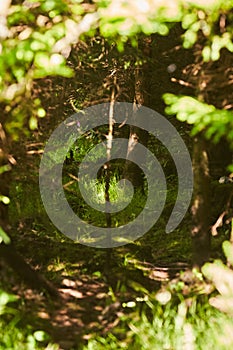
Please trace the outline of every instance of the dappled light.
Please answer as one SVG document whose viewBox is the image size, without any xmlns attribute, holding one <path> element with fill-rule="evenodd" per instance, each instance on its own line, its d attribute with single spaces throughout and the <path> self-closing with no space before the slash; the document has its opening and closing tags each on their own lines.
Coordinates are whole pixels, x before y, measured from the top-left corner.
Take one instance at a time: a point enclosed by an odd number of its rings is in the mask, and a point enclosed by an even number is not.
<svg viewBox="0 0 233 350">
<path fill-rule="evenodd" d="M 233 138 L 232 109 L 233 105 L 232 0 L 141 0 L 48 0 L 1 0 L 0 5 L 0 349 L 25 350 L 43 349 L 48 350 L 158 350 L 227 350 L 233 347 L 233 160 L 232 156 Z"/>
</svg>

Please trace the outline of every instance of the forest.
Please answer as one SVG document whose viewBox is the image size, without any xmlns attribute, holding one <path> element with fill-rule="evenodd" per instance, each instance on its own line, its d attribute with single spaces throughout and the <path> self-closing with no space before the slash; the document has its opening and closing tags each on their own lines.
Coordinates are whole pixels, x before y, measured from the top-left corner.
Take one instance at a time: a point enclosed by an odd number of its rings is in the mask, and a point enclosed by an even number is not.
<svg viewBox="0 0 233 350">
<path fill-rule="evenodd" d="M 233 0 L 67 0 L 0 0 L 0 349 L 15 350 L 100 350 L 104 349 L 155 350 L 224 350 L 233 347 L 233 68 Z"/>
</svg>

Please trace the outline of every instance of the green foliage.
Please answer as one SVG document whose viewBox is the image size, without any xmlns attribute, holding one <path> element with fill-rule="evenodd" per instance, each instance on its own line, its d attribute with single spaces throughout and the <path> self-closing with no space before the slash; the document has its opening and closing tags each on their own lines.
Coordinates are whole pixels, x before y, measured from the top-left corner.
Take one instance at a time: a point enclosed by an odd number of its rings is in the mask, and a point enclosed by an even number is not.
<svg viewBox="0 0 233 350">
<path fill-rule="evenodd" d="M 231 52 L 233 52 L 233 49 L 232 36 L 230 32 L 225 32 L 221 37 L 217 35 L 214 35 L 212 38 L 211 44 L 209 46 L 205 46 L 202 52 L 203 58 L 205 62 L 207 62 L 211 60 L 213 61 L 217 61 L 220 57 L 220 53 L 221 49 L 226 48 Z"/>
<path fill-rule="evenodd" d="M 158 33 L 162 35 L 168 34 L 170 25 L 170 22 L 175 22 L 180 20 L 181 16 L 180 7 L 178 3 L 172 4 L 171 3 L 165 4 L 158 3 L 157 1 L 152 1 L 136 2 L 131 0 L 129 1 L 110 1 L 106 7 L 106 1 L 103 5 L 100 1 L 98 11 L 100 19 L 99 24 L 101 34 L 105 37 L 113 37 L 117 38 L 118 49 L 123 50 L 123 43 L 126 42 L 129 37 L 133 37 L 140 33 L 148 35 L 152 33 Z"/>
<path fill-rule="evenodd" d="M 148 35 L 155 33 L 162 35 L 167 35 L 172 23 L 181 22 L 182 27 L 185 31 L 183 37 L 183 44 L 185 48 L 190 48 L 197 42 L 199 33 L 201 31 L 206 41 L 203 51 L 203 56 L 205 61 L 214 60 L 218 60 L 220 56 L 220 50 L 224 47 L 233 52 L 232 35 L 232 14 L 231 12 L 232 4 L 231 0 L 227 1 L 221 1 L 223 0 L 202 2 L 198 0 L 188 1 L 177 1 L 179 0 L 168 1 L 146 0 L 142 2 L 136 2 L 132 0 L 124 1 L 115 0 L 108 2 L 99 1 L 98 6 L 98 11 L 100 19 L 99 24 L 101 34 L 105 37 L 117 37 L 118 48 L 123 51 L 123 44 L 129 37 L 133 37 L 140 33 Z M 227 25 L 226 30 L 221 33 L 216 32 L 215 26 L 221 16 L 225 17 Z"/>
<path fill-rule="evenodd" d="M 32 219 L 32 217 L 35 222 L 38 216 L 42 216 L 44 212 L 42 201 L 40 195 L 39 189 L 36 183 L 21 181 L 22 182 L 17 181 L 17 183 L 13 182 L 11 188 L 10 192 L 11 202 L 9 205 L 9 217 L 12 224 L 14 224 L 22 220 Z M 29 198 L 28 193 L 30 193 L 30 201 Z"/>
<path fill-rule="evenodd" d="M 0 166 L 0 175 L 7 171 L 10 171 L 11 170 L 11 166 L 9 164 L 5 164 L 5 165 Z"/>
<path fill-rule="evenodd" d="M 46 111 L 39 98 L 34 99 L 33 90 L 33 81 L 54 75 L 70 78 L 74 72 L 67 63 L 66 55 L 70 48 L 78 42 L 81 35 L 94 35 L 96 31 L 111 41 L 116 41 L 119 50 L 123 50 L 125 44 L 129 39 L 134 44 L 141 33 L 148 35 L 155 33 L 166 35 L 175 22 L 180 22 L 184 31 L 183 42 L 184 48 L 191 48 L 202 37 L 201 48 L 204 61 L 219 59 L 222 48 L 233 51 L 232 36 L 232 0 L 183 1 L 173 0 L 145 0 L 141 1 L 129 0 L 97 0 L 89 6 L 86 1 L 64 0 L 41 0 L 37 1 L 26 1 L 18 5 L 12 5 L 9 12 L 8 23 L 10 35 L 0 43 L 0 101 L 5 107 L 4 111 L 7 115 L 6 128 L 13 138 L 19 139 L 19 133 L 28 125 L 31 131 L 38 128 L 38 118 L 45 117 Z M 215 348 L 219 350 L 232 348 L 233 340 L 230 336 L 226 339 L 225 334 L 231 334 L 233 329 L 232 319 L 211 307 L 206 300 L 200 301 L 195 298 L 184 298 L 177 286 L 177 297 L 172 298 L 170 292 L 162 292 L 149 302 L 150 318 L 144 310 L 140 315 L 136 312 L 123 322 L 128 325 L 129 332 L 125 335 L 125 328 L 119 330 L 118 334 L 108 334 L 105 338 L 101 337 L 90 341 L 86 349 L 177 349 L 187 348 L 194 349 Z M 190 97 L 182 97 L 166 94 L 164 99 L 168 105 L 167 113 L 176 114 L 179 120 L 185 121 L 194 126 L 193 134 L 204 131 L 207 137 L 217 142 L 222 136 L 226 136 L 229 141 L 233 141 L 232 112 L 218 110 L 213 106 L 207 105 Z M 0 291 L 0 313 L 2 317 L 0 324 L 0 349 L 29 349 L 46 348 L 46 334 L 39 330 L 35 332 L 26 327 L 22 332 L 18 327 L 19 314 L 16 309 L 7 307 L 9 302 L 15 302 L 15 297 Z M 233 279 L 231 270 L 220 261 L 204 266 L 203 271 L 213 281 L 221 295 L 210 299 L 211 304 L 224 311 L 233 313 L 232 298 Z M 12 217 L 19 215 L 33 217 L 38 208 L 42 208 L 40 201 L 31 190 L 31 184 L 29 180 L 29 185 L 12 183 L 13 192 L 11 197 L 17 199 L 12 207 Z M 82 203 L 77 184 L 73 183 L 66 195 L 76 211 L 81 209 L 83 220 L 95 222 L 100 225 L 105 224 L 105 217 Z M 144 206 L 144 198 L 136 194 L 131 205 L 117 216 L 112 215 L 112 225 L 117 227 L 134 218 Z M 67 151 L 72 146 L 75 161 L 80 163 L 91 145 L 83 139 L 74 144 L 72 137 L 65 146 Z M 124 191 L 117 188 L 118 174 L 113 174 L 110 186 L 110 197 L 112 201 L 119 199 L 122 204 L 126 197 Z M 105 182 L 93 182 L 92 200 L 104 203 Z M 61 155 L 65 149 L 55 148 L 47 167 L 55 165 L 63 160 Z M 128 283 L 132 289 L 143 294 L 147 292 L 143 285 L 133 281 Z M 231 265 L 232 247 L 228 244 L 224 244 L 224 249 Z M 126 301 L 123 306 L 134 309 L 138 304 L 136 300 Z M 0 241 L 9 242 L 7 234 L 1 228 Z M 163 254 L 158 250 L 158 246 L 154 245 L 157 258 Z M 176 241 L 171 242 L 169 248 L 171 252 L 180 237 Z M 27 193 L 32 194 L 33 202 L 28 202 Z M 1 196 L 0 200 L 7 204 L 8 197 Z M 161 245 L 164 249 L 164 238 L 161 231 Z M 56 349 L 56 346 L 48 345 L 46 349 Z M 225 25 L 220 26 L 221 18 L 225 19 Z M 5 166 L 0 168 L 1 173 L 6 170 Z M 175 195 L 174 190 L 169 193 L 170 197 Z M 70 181 L 69 177 L 65 175 L 65 180 Z M 90 65 L 94 57 L 90 57 Z"/>
<path fill-rule="evenodd" d="M 0 245 L 3 241 L 5 244 L 10 244 L 11 241 L 9 237 L 6 232 L 5 232 L 1 226 L 0 227 Z"/>
<path fill-rule="evenodd" d="M 73 182 L 69 187 L 64 186 L 66 190 L 65 192 L 67 199 L 73 209 L 82 220 L 89 222 L 97 226 L 106 227 L 106 215 L 100 211 L 94 209 L 95 204 L 105 206 L 105 179 L 103 178 L 99 180 L 88 181 L 88 183 L 84 183 L 84 187 L 87 191 L 89 200 L 92 206 L 89 206 L 85 201 L 81 193 L 77 182 Z M 119 203 L 122 208 L 126 208 L 118 212 L 111 214 L 112 222 L 112 227 L 117 227 L 124 225 L 138 216 L 145 204 L 145 198 L 141 194 L 136 192 L 134 195 L 131 191 L 123 186 L 119 186 L 119 175 L 113 173 L 111 176 L 109 192 L 111 203 L 115 204 Z M 63 180 L 64 185 L 70 181 L 69 177 L 65 176 Z M 129 200 L 132 196 L 132 200 L 129 204 Z"/>
<path fill-rule="evenodd" d="M 29 129 L 34 130 L 38 127 L 37 118 L 44 117 L 46 112 L 40 104 L 36 105 L 32 96 L 33 81 L 51 75 L 56 75 L 66 77 L 71 77 L 73 73 L 72 69 L 67 65 L 67 61 L 63 54 L 67 49 L 69 51 L 71 46 L 79 41 L 80 35 L 94 35 L 97 27 L 103 37 L 116 41 L 119 50 L 123 50 L 125 43 L 129 38 L 134 46 L 140 33 L 147 35 L 154 33 L 162 35 L 167 35 L 171 26 L 176 22 L 180 22 L 184 30 L 183 41 L 184 47 L 189 48 L 198 41 L 198 33 L 202 31 L 205 41 L 203 48 L 203 56 L 205 61 L 218 60 L 220 56 L 220 50 L 224 47 L 233 52 L 232 37 L 232 1 L 211 0 L 204 3 L 198 0 L 188 1 L 180 1 L 176 0 L 168 1 L 146 0 L 142 2 L 131 0 L 96 1 L 94 6 L 84 6 L 83 1 L 67 0 L 52 0 L 48 1 L 42 0 L 35 2 L 25 2 L 21 4 L 11 5 L 8 17 L 7 17 L 10 35 L 0 43 L 1 54 L 0 59 L 0 101 L 8 104 L 6 112 L 10 114 L 6 124 L 7 131 L 12 134 L 12 138 L 19 139 L 18 130 L 25 127 L 25 120 L 29 121 Z M 225 21 L 225 27 L 216 31 L 216 25 L 222 15 Z"/>
<path fill-rule="evenodd" d="M 232 2 L 230 1 L 211 1 L 203 2 L 194 0 L 189 2 L 189 5 L 184 12 L 181 20 L 183 29 L 185 30 L 183 37 L 183 44 L 185 48 L 189 48 L 193 46 L 198 39 L 198 33 L 201 32 L 206 40 L 202 53 L 204 61 L 217 60 L 220 58 L 220 50 L 224 47 L 233 52 L 232 35 L 232 24 L 231 20 L 232 16 L 231 12 Z M 223 15 L 229 24 L 221 34 L 216 32 L 216 24 Z"/>
<path fill-rule="evenodd" d="M 228 350 L 233 344 L 233 337 L 225 337 L 226 332 L 232 332 L 233 328 L 233 322 L 231 318 L 217 311 L 209 305 L 207 298 L 189 298 L 185 299 L 181 294 L 176 295 L 180 300 L 177 304 L 177 298 L 167 298 L 167 302 L 161 303 L 158 301 L 149 302 L 152 315 L 149 318 L 143 310 L 141 317 L 135 314 L 131 314 L 128 319 L 124 319 L 124 322 L 128 323 L 127 339 L 121 340 L 121 336 L 120 329 L 113 334 L 109 334 L 105 337 L 98 337 L 88 342 L 88 346 L 84 348 L 85 350 L 120 349 L 135 350 L 133 349 L 151 350 L 172 349 L 176 350 L 185 349 L 201 350 L 210 347 L 211 349 Z"/>
<path fill-rule="evenodd" d="M 34 331 L 28 326 L 24 327 L 23 331 L 19 326 L 20 320 L 20 316 L 19 312 L 15 306 L 9 306 L 10 303 L 17 301 L 18 297 L 12 294 L 7 293 L 1 289 L 0 292 L 0 349 L 23 350 L 34 350 L 39 349 L 54 350 L 58 350 L 58 346 L 54 344 L 48 343 L 48 335 L 44 331 L 40 330 Z"/>
<path fill-rule="evenodd" d="M 9 197 L 1 195 L 0 196 L 0 202 L 5 203 L 3 204 L 7 205 L 11 202 L 10 201 Z"/>
<path fill-rule="evenodd" d="M 5 232 L 1 226 L 0 227 L 0 245 L 3 241 L 5 244 L 9 244 L 11 241 L 9 237 L 6 232 Z M 1 201 L 4 205 L 9 205 L 10 203 L 10 198 L 8 196 L 2 195 L 0 192 L 0 203 L 1 205 Z M 0 167 L 0 176 L 3 173 L 8 171 L 12 169 L 11 168 L 8 164 Z"/>
<path fill-rule="evenodd" d="M 20 26 L 20 32 L 3 41 L 2 46 L 1 63 L 1 74 L 8 72 L 8 83 L 14 80 L 19 83 L 21 82 L 25 84 L 35 78 L 43 77 L 54 74 L 63 76 L 71 76 L 71 68 L 65 67 L 66 63 L 64 57 L 57 53 L 53 53 L 53 45 L 66 34 L 65 24 L 60 14 L 67 14 L 68 7 L 65 1 L 46 1 L 42 0 L 33 6 L 29 12 L 26 4 L 21 5 L 11 6 L 10 14 L 8 17 L 8 22 L 13 33 L 15 26 Z M 7 90 L 2 90 L 2 99 L 12 100 L 13 96 L 9 92 L 9 86 Z M 2 81 L 2 88 L 6 85 L 6 80 Z M 42 14 L 46 15 L 43 18 Z"/>
<path fill-rule="evenodd" d="M 217 143 L 222 137 L 226 137 L 231 144 L 233 141 L 233 116 L 231 111 L 224 110 L 220 110 L 211 105 L 201 102 L 194 98 L 186 96 L 178 96 L 171 94 L 165 94 L 164 97 L 165 102 L 168 106 L 166 109 L 166 113 L 176 115 L 178 120 L 185 122 L 194 126 L 192 130 L 193 135 L 203 131 L 207 139 L 211 139 L 212 141 Z"/>
<path fill-rule="evenodd" d="M 10 31 L 10 36 L 0 43 L 1 54 L 0 59 L 0 101 L 8 105 L 5 110 L 10 114 L 5 125 L 6 129 L 12 136 L 15 140 L 19 138 L 19 130 L 24 128 L 25 124 L 25 119 L 29 121 L 29 128 L 33 130 L 37 129 L 37 118 L 41 118 L 45 116 L 46 112 L 42 106 L 40 100 L 31 98 L 33 81 L 39 78 L 43 78 L 49 75 L 58 75 L 66 77 L 71 77 L 73 73 L 70 67 L 66 66 L 66 60 L 60 53 L 54 52 L 53 47 L 55 43 L 66 35 L 66 28 L 63 16 L 68 15 L 69 11 L 68 5 L 66 1 L 42 1 L 30 4 L 12 5 L 7 19 Z M 30 6 L 30 11 L 27 7 Z"/>
<path fill-rule="evenodd" d="M 210 280 L 211 280 L 220 294 L 210 299 L 210 304 L 220 310 L 232 316 L 233 314 L 233 273 L 232 268 L 226 265 L 220 260 L 215 260 L 214 263 L 208 263 L 203 266 L 202 270 L 204 275 Z M 223 244 L 223 250 L 228 261 L 231 266 L 233 266 L 233 244 L 226 240 Z"/>
<path fill-rule="evenodd" d="M 13 302 L 17 300 L 17 297 L 15 295 L 9 294 L 1 290 L 0 291 L 0 315 L 2 315 L 6 313 L 11 313 L 15 314 L 16 312 L 16 310 L 9 308 L 8 308 L 7 304 L 11 302 Z"/>
<path fill-rule="evenodd" d="M 101 142 L 106 140 L 106 135 L 108 131 L 108 125 L 103 125 L 99 127 L 98 126 L 98 130 L 90 130 L 77 139 L 70 147 L 71 153 L 72 151 L 74 161 L 81 163 L 86 155 L 87 155 L 92 148 Z M 99 152 L 97 152 L 92 156 L 90 156 L 89 160 L 95 159 L 101 157 L 104 153 L 104 158 L 106 154 L 106 150 L 104 146 L 103 149 L 99 148 Z M 68 156 L 69 158 L 69 153 Z"/>
</svg>

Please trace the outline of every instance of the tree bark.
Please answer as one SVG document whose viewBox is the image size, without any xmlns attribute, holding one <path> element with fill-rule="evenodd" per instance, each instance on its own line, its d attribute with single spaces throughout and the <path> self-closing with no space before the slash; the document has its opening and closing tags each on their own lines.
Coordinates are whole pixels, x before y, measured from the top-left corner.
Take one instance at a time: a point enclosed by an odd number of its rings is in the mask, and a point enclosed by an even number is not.
<svg viewBox="0 0 233 350">
<path fill-rule="evenodd" d="M 134 99 L 135 109 L 141 106 L 150 106 L 150 93 L 149 89 L 150 85 L 150 74 L 151 42 L 151 37 L 145 38 L 140 42 L 139 47 L 143 54 L 143 58 L 147 60 L 145 63 L 135 69 L 135 74 Z M 128 144 L 127 158 L 131 159 L 130 161 L 126 159 L 124 173 L 124 177 L 132 183 L 136 190 L 140 190 L 143 194 L 144 190 L 144 185 L 143 172 L 139 168 L 134 162 L 135 154 L 136 150 L 136 146 L 139 142 L 147 148 L 148 138 L 148 133 L 142 129 L 132 125 L 130 127 L 130 132 Z M 137 155 L 137 160 L 139 156 L 140 156 L 140 159 L 145 159 L 145 152 L 141 151 L 141 155 Z M 135 114 L 134 114 L 136 119 L 136 112 Z"/>
<path fill-rule="evenodd" d="M 38 290 L 45 290 L 49 294 L 54 297 L 59 297 L 59 294 L 57 290 L 52 284 L 36 271 L 30 267 L 16 250 L 12 242 L 9 244 L 5 244 L 4 242 L 0 242 L 0 255 L 4 260 L 29 287 Z M 14 163 L 15 161 L 13 157 L 9 153 L 9 140 L 4 131 L 3 127 L 0 122 L 0 169 L 4 166 L 8 166 L 8 171 L 0 174 L 0 184 L 1 182 L 0 194 L 9 197 L 10 184 L 11 162 Z M 7 205 L 0 201 L 0 226 L 5 233 L 10 237 L 11 226 L 10 225 L 8 213 L 8 205 Z"/>
<path fill-rule="evenodd" d="M 200 267 L 208 260 L 210 256 L 211 240 L 210 230 L 211 210 L 211 196 L 210 185 L 209 166 L 209 162 L 207 150 L 207 143 L 203 136 L 199 134 L 194 140 L 193 151 L 193 160 L 194 186 L 192 212 L 193 225 L 191 230 L 193 245 L 193 262 L 194 266 Z"/>
</svg>

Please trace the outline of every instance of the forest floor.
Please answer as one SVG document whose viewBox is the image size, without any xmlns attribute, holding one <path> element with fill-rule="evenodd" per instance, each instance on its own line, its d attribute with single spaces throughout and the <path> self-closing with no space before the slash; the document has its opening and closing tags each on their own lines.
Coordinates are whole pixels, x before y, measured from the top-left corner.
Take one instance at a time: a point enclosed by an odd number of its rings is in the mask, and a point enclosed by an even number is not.
<svg viewBox="0 0 233 350">
<path fill-rule="evenodd" d="M 60 298 L 56 300 L 44 293 L 29 289 L 11 270 L 1 263 L 1 284 L 5 290 L 18 296 L 17 307 L 20 311 L 21 318 L 20 327 L 30 325 L 33 330 L 44 330 L 50 337 L 52 341 L 59 344 L 59 349 L 78 349 L 90 339 L 116 332 L 121 339 L 125 338 L 128 324 L 135 313 L 146 307 L 147 295 L 153 296 L 158 290 L 182 270 L 186 270 L 190 263 L 190 239 L 186 232 L 177 231 L 171 236 L 164 234 L 150 233 L 134 244 L 114 249 L 96 249 L 77 244 L 57 233 L 43 229 L 38 223 L 32 223 L 30 228 L 21 222 L 15 237 L 15 244 L 17 249 L 31 266 L 51 281 L 60 293 Z M 135 303 L 133 307 L 128 307 L 131 302 Z"/>
<path fill-rule="evenodd" d="M 132 312 L 132 308 L 126 306 L 130 301 L 143 300 L 137 304 L 137 309 L 143 307 L 146 295 L 156 293 L 164 282 L 175 276 L 178 271 L 188 267 L 189 261 L 184 256 L 188 248 L 189 236 L 186 240 L 186 247 L 184 251 L 184 236 L 181 240 L 183 244 L 177 244 L 181 237 L 181 232 L 176 233 L 174 240 L 166 235 L 153 234 L 151 240 L 142 238 L 141 242 L 114 249 L 100 249 L 87 247 L 73 242 L 56 232 L 49 231 L 36 222 L 26 223 L 20 222 L 14 240 L 17 250 L 33 268 L 41 273 L 56 287 L 60 294 L 60 298 L 56 301 L 44 293 L 28 289 L 12 271 L 1 262 L 1 285 L 7 291 L 20 297 L 17 307 L 20 311 L 21 317 L 20 326 L 28 324 L 35 330 L 39 329 L 46 331 L 54 342 L 58 343 L 61 349 L 76 349 L 79 343 L 82 344 L 92 337 L 108 334 L 118 327 L 124 329 L 123 324 L 127 327 L 127 318 Z M 175 252 L 180 245 L 180 251 Z"/>
<path fill-rule="evenodd" d="M 170 280 L 177 277 L 180 271 L 189 270 L 191 263 L 190 215 L 189 211 L 180 226 L 170 234 L 165 234 L 165 226 L 171 205 L 168 198 L 167 209 L 152 229 L 139 239 L 131 244 L 112 249 L 102 249 L 94 248 L 75 243 L 60 233 L 49 220 L 41 203 L 38 181 L 38 171 L 39 157 L 36 161 L 29 155 L 27 159 L 27 164 L 21 162 L 12 176 L 12 187 L 15 192 L 11 193 L 10 217 L 12 225 L 12 236 L 14 244 L 18 251 L 30 266 L 51 281 L 60 294 L 60 298 L 56 300 L 45 293 L 33 290 L 24 285 L 18 276 L 0 260 L 1 268 L 0 288 L 19 297 L 16 306 L 20 312 L 20 321 L 17 325 L 23 328 L 27 325 L 31 326 L 32 330 L 44 330 L 49 336 L 51 341 L 59 344 L 59 348 L 64 350 L 79 349 L 92 338 L 99 336 L 104 336 L 112 332 L 122 339 L 127 337 L 128 324 L 133 317 L 138 317 L 147 307 L 148 296 L 154 298 L 157 291 Z M 220 253 L 221 242 L 227 237 L 216 237 L 213 243 L 213 252 L 212 257 L 216 258 Z"/>
</svg>

